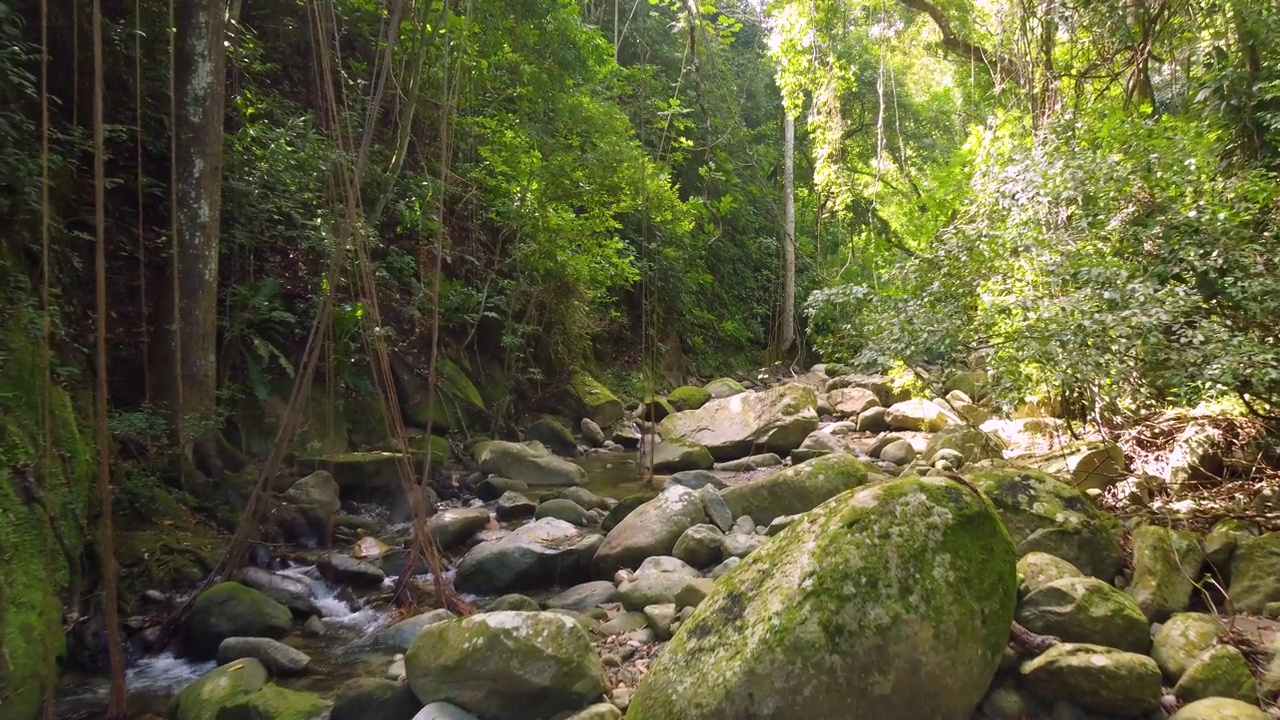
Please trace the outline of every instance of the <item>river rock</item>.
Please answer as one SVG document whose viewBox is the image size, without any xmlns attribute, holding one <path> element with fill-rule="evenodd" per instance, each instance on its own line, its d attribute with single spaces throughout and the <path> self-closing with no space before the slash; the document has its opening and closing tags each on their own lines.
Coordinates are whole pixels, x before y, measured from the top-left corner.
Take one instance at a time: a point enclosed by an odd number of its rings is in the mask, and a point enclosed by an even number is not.
<svg viewBox="0 0 1280 720">
<path fill-rule="evenodd" d="M 596 518 L 575 502 L 564 498 L 554 498 L 545 501 L 538 505 L 535 517 L 539 519 L 546 518 L 556 518 L 580 527 L 590 527 L 597 523 Z"/>
<path fill-rule="evenodd" d="M 1027 464 L 1045 472 L 1061 476 L 1073 486 L 1082 491 L 1093 489 L 1104 490 L 1125 477 L 1127 464 L 1123 452 L 1115 442 L 1096 440 L 1072 443 L 1043 454 L 1019 458 L 1019 462 Z"/>
<path fill-rule="evenodd" d="M 932 464 L 935 453 L 944 450 L 952 450 L 958 452 L 966 462 L 975 462 L 986 459 L 997 459 L 1003 457 L 1004 443 L 996 436 L 974 427 L 961 426 L 944 429 L 932 435 L 921 454 L 925 461 Z"/>
<path fill-rule="evenodd" d="M 563 499 L 572 501 L 587 510 L 596 510 L 609 511 L 613 505 L 612 501 L 596 494 L 580 486 L 573 486 L 560 491 L 556 496 Z"/>
<path fill-rule="evenodd" d="M 428 531 L 435 540 L 441 549 L 449 549 L 465 543 L 489 525 L 491 518 L 488 510 L 482 506 L 472 508 L 446 508 L 428 519 Z"/>
<path fill-rule="evenodd" d="M 909 477 L 838 495 L 809 513 L 724 576 L 653 663 L 630 701 L 628 720 L 713 720 L 821 718 L 968 720 L 989 686 L 1003 655 L 1016 598 L 1015 552 L 995 513 L 980 497 L 945 479 Z"/>
<path fill-rule="evenodd" d="M 858 432 L 873 433 L 877 433 L 886 431 L 890 429 L 887 419 L 888 408 L 882 407 L 873 407 L 858 415 L 856 421 L 856 429 Z"/>
<path fill-rule="evenodd" d="M 459 591 L 480 594 L 496 594 L 528 588 L 575 582 L 586 579 L 592 558 L 601 542 L 600 536 L 585 533 L 574 525 L 555 518 L 544 518 L 519 528 L 500 540 L 480 543 L 471 549 L 458 564 L 455 584 Z"/>
<path fill-rule="evenodd" d="M 1040 700 L 1008 678 L 998 678 L 989 690 L 981 705 L 981 717 L 985 720 L 1020 720 L 1043 717 Z"/>
<path fill-rule="evenodd" d="M 349 556 L 336 553 L 326 553 L 317 559 L 316 568 L 327 581 L 362 587 L 379 587 L 386 578 L 384 571 L 378 566 L 366 561 L 358 560 Z"/>
<path fill-rule="evenodd" d="M 664 483 L 664 489 L 672 485 L 680 485 L 693 490 L 698 490 L 705 486 L 710 486 L 717 489 L 722 489 L 727 486 L 718 476 L 708 470 L 688 470 L 674 473 L 668 477 Z"/>
<path fill-rule="evenodd" d="M 1214 646 L 1202 653 L 1179 679 L 1174 688 L 1174 695 L 1185 703 L 1212 697 L 1225 697 L 1256 704 L 1258 697 L 1257 686 L 1249 665 L 1241 651 L 1230 645 L 1223 644 Z"/>
<path fill-rule="evenodd" d="M 1041 655 L 1022 664 L 1019 671 L 1022 684 L 1042 698 L 1069 700 L 1087 710 L 1126 717 L 1143 714 L 1160 708 L 1161 673 L 1152 658 L 1110 647 L 1089 644 L 1063 643 L 1054 646 Z"/>
<path fill-rule="evenodd" d="M 1155 630 L 1151 655 L 1170 682 L 1177 682 L 1198 657 L 1215 644 L 1222 629 L 1220 622 L 1213 616 L 1205 613 L 1175 613 Z"/>
<path fill-rule="evenodd" d="M 1205 422 L 1194 421 L 1189 423 L 1174 443 L 1168 457 L 1167 481 L 1176 488 L 1187 484 L 1207 482 L 1220 479 L 1224 470 L 1224 454 L 1228 448 L 1228 440 L 1223 430 Z"/>
<path fill-rule="evenodd" d="M 584 630 L 569 616 L 551 612 L 501 612 L 478 614 L 433 625 L 422 631 L 405 657 L 409 684 L 421 702 L 447 701 L 468 709 L 489 720 L 523 720 L 549 717 L 561 712 L 577 710 L 600 698 L 608 688 L 600 660 Z"/>
<path fill-rule="evenodd" d="M 198 596 L 192 606 L 188 620 L 188 649 L 195 657 L 214 658 L 221 642 L 231 636 L 281 638 L 288 634 L 292 626 L 292 615 L 288 608 L 260 592 L 241 584 L 227 581 L 213 585 Z"/>
<path fill-rule="evenodd" d="M 728 532 L 733 523 L 733 515 L 727 504 L 717 491 L 712 486 L 705 486 L 697 491 L 703 505 L 704 512 L 711 523 L 724 532 Z"/>
<path fill-rule="evenodd" d="M 566 408 L 572 417 L 587 417 L 602 427 L 608 427 L 622 418 L 626 409 L 611 390 L 584 370 L 578 369 L 571 373 L 570 380 L 561 396 Z"/>
<path fill-rule="evenodd" d="M 1034 551 L 1046 552 L 1069 562 L 1088 575 L 1111 582 L 1120 572 L 1125 562 L 1115 537 L 1120 528 L 1112 516 L 1097 509 L 1083 493 L 1047 473 L 1019 468 L 1000 468 L 979 471 L 969 478 L 993 502 L 1021 555 Z"/>
<path fill-rule="evenodd" d="M 642 399 L 639 411 L 639 417 L 646 421 L 659 422 L 667 416 L 674 413 L 676 410 L 666 398 L 662 396 L 649 395 Z"/>
<path fill-rule="evenodd" d="M 455 705 L 445 702 L 434 702 L 423 707 L 416 714 L 412 716 L 411 720 L 480 720 L 478 717 Z"/>
<path fill-rule="evenodd" d="M 1271 532 L 1255 538 L 1243 539 L 1238 545 L 1232 560 L 1229 593 L 1236 611 L 1262 615 L 1268 604 L 1280 600 L 1280 532 Z"/>
<path fill-rule="evenodd" d="M 864 412 L 874 407 L 880 407 L 882 403 L 873 391 L 865 388 L 857 388 L 852 387 L 830 390 L 827 395 L 828 401 L 832 405 L 833 414 L 840 418 L 857 418 Z"/>
<path fill-rule="evenodd" d="M 1187 704 L 1171 716 L 1168 720 L 1270 720 L 1270 716 L 1255 705 L 1228 698 L 1208 698 Z"/>
<path fill-rule="evenodd" d="M 257 659 L 245 658 L 216 668 L 185 687 L 174 696 L 168 707 L 168 719 L 173 720 L 216 720 L 221 709 L 236 699 L 257 692 L 265 686 L 268 677 L 266 668 Z"/>
<path fill-rule="evenodd" d="M 617 526 L 627 516 L 652 499 L 652 495 L 642 494 L 636 494 L 622 499 L 613 506 L 601 522 L 601 530 L 607 533 Z"/>
<path fill-rule="evenodd" d="M 368 678 L 357 678 L 344 683 L 336 692 L 329 720 L 412 720 L 422 706 L 406 682 L 398 682 L 386 679 Z"/>
<path fill-rule="evenodd" d="M 301 509 L 314 530 L 322 536 L 331 529 L 334 516 L 340 508 L 339 486 L 330 472 L 323 470 L 318 470 L 298 480 L 283 494 L 284 500 Z"/>
<path fill-rule="evenodd" d="M 243 658 L 253 658 L 259 661 L 274 675 L 295 675 L 305 673 L 310 663 L 310 657 L 301 651 L 273 639 L 260 637 L 228 637 L 221 642 L 217 651 L 217 661 L 221 666 Z"/>
<path fill-rule="evenodd" d="M 525 595 L 516 593 L 511 593 L 498 597 L 484 608 L 486 613 L 506 611 L 539 611 L 541 608 L 537 601 Z"/>
<path fill-rule="evenodd" d="M 757 550 L 768 538 L 762 535 L 753 534 L 729 533 L 722 538 L 721 545 L 724 556 L 744 558 Z"/>
<path fill-rule="evenodd" d="M 1135 600 L 1149 620 L 1160 621 L 1187 608 L 1200 575 L 1200 568 L 1203 562 L 1203 553 L 1197 535 L 1188 531 L 1174 531 L 1163 527 L 1148 525 L 1136 529 L 1132 534 L 1132 542 L 1134 568 L 1132 578 L 1126 590 Z"/>
<path fill-rule="evenodd" d="M 827 382 L 826 387 L 828 394 L 842 388 L 861 388 L 869 390 L 875 394 L 881 405 L 886 407 L 898 402 L 907 400 L 911 397 L 908 390 L 898 388 L 894 380 L 888 376 L 880 375 L 848 374 L 833 378 Z"/>
<path fill-rule="evenodd" d="M 847 448 L 843 440 L 824 429 L 820 428 L 809 434 L 799 448 L 793 451 L 790 456 L 793 463 L 801 463 L 830 453 L 846 451 Z"/>
<path fill-rule="evenodd" d="M 709 579 L 718 580 L 737 567 L 741 563 L 742 559 L 738 557 L 729 557 L 714 568 L 709 575 Z"/>
<path fill-rule="evenodd" d="M 716 461 L 727 461 L 742 457 L 757 449 L 784 455 L 799 447 L 807 435 L 817 428 L 816 394 L 812 388 L 796 383 L 790 383 L 765 391 L 712 400 L 699 409 L 676 413 L 664 419 L 659 426 L 659 433 L 666 439 L 682 439 L 705 446 Z"/>
<path fill-rule="evenodd" d="M 746 388 L 739 382 L 731 378 L 718 378 L 706 384 L 703 388 L 708 392 L 709 400 L 728 398 L 746 392 Z"/>
<path fill-rule="evenodd" d="M 724 534 L 720 529 L 713 525 L 703 523 L 692 526 L 684 532 L 674 546 L 673 555 L 694 567 L 704 568 L 719 562 L 723 553 L 722 544 Z"/>
<path fill-rule="evenodd" d="M 561 420 L 551 417 L 541 417 L 533 422 L 524 433 L 525 440 L 538 442 L 555 454 L 564 457 L 579 457 L 581 453 L 576 440 L 571 430 Z"/>
<path fill-rule="evenodd" d="M 868 466 L 851 453 L 833 453 L 724 490 L 720 495 L 735 516 L 750 515 L 756 523 L 766 525 L 778 516 L 806 512 L 826 500 L 844 491 L 867 483 L 869 478 Z"/>
<path fill-rule="evenodd" d="M 372 645 L 403 651 L 408 649 L 422 628 L 457 617 L 452 612 L 446 609 L 434 609 L 400 621 L 379 631 L 373 636 Z"/>
<path fill-rule="evenodd" d="M 677 620 L 678 614 L 677 606 L 673 603 L 666 603 L 646 606 L 642 611 L 645 616 L 647 624 L 659 641 L 664 641 L 670 638 L 672 624 Z"/>
<path fill-rule="evenodd" d="M 612 582 L 602 580 L 589 582 L 573 586 L 548 599 L 545 604 L 550 609 L 587 610 L 609 603 L 617 602 L 619 598 L 616 588 Z"/>
<path fill-rule="evenodd" d="M 327 703 L 314 693 L 292 690 L 272 684 L 268 684 L 255 693 L 235 697 L 217 712 L 217 720 L 319 720 L 327 711 Z"/>
<path fill-rule="evenodd" d="M 621 709 L 611 703 L 598 703 L 579 711 L 565 720 L 619 720 L 623 717 Z"/>
<path fill-rule="evenodd" d="M 495 476 L 491 476 L 480 481 L 476 486 L 476 496 L 486 502 L 495 500 L 501 497 L 505 492 L 512 491 L 524 493 L 529 490 L 528 484 L 521 481 Z"/>
<path fill-rule="evenodd" d="M 315 613 L 313 587 L 303 580 L 269 571 L 255 566 L 244 566 L 231 575 L 233 580 L 256 590 L 300 615 Z"/>
<path fill-rule="evenodd" d="M 775 453 L 763 453 L 724 462 L 716 463 L 712 466 L 716 471 L 735 472 L 747 472 L 784 465 L 782 457 Z"/>
<path fill-rule="evenodd" d="M 537 510 L 538 505 L 523 494 L 515 491 L 506 491 L 496 502 L 494 513 L 498 520 L 505 521 L 527 518 L 533 516 Z"/>
<path fill-rule="evenodd" d="M 653 471 L 660 473 L 696 470 L 708 470 L 713 466 L 714 461 L 709 451 L 702 445 L 680 438 L 669 438 L 657 444 L 653 452 Z"/>
<path fill-rule="evenodd" d="M 667 399 L 676 411 L 696 410 L 706 404 L 711 398 L 711 393 L 704 388 L 693 386 L 682 386 L 674 389 L 667 395 Z"/>
<path fill-rule="evenodd" d="M 646 558 L 659 555 L 669 555 L 680 537 L 689 527 L 707 521 L 702 501 L 696 492 L 677 485 L 665 489 L 655 498 L 643 504 L 619 522 L 608 534 L 600 546 L 593 563 L 596 574 L 600 577 L 611 577 L 616 570 L 625 567 L 631 568 L 639 566 Z"/>
<path fill-rule="evenodd" d="M 619 597 L 624 607 L 633 611 L 642 611 L 644 607 L 655 604 L 674 603 L 676 598 L 686 585 L 700 577 L 697 570 L 678 558 L 657 556 L 648 558 L 632 576 L 621 582 L 618 586 Z"/>
<path fill-rule="evenodd" d="M 521 481 L 530 486 L 562 486 L 583 485 L 588 477 L 584 468 L 569 461 L 554 455 L 541 443 L 534 441 L 519 443 L 500 441 L 484 441 L 476 444 L 473 450 L 474 456 L 482 471 Z"/>
<path fill-rule="evenodd" d="M 1019 559 L 1017 566 L 1019 577 L 1019 591 L 1020 597 L 1024 597 L 1031 592 L 1053 581 L 1076 577 L 1083 577 L 1084 573 L 1066 561 L 1043 552 L 1031 552 Z"/>
<path fill-rule="evenodd" d="M 884 418 L 890 428 L 899 430 L 937 432 L 949 426 L 961 424 L 959 418 L 928 401 L 917 399 L 894 403 L 888 409 Z"/>
<path fill-rule="evenodd" d="M 1146 652 L 1151 644 L 1147 620 L 1135 602 L 1125 593 L 1098 579 L 1089 577 L 1072 577 L 1051 582 L 1029 593 L 1018 606 L 1017 620 L 1032 632 L 1056 636 L 1068 642 L 1102 645 L 1132 652 Z"/>
<path fill-rule="evenodd" d="M 1226 577 L 1229 572 L 1231 560 L 1239 543 L 1244 540 L 1257 537 L 1260 533 L 1257 524 L 1252 521 L 1229 517 L 1216 522 L 1204 539 L 1205 560 Z"/>
<path fill-rule="evenodd" d="M 641 611 L 629 611 L 621 613 L 600 625 L 597 630 L 598 634 L 603 637 L 633 632 L 645 628 L 647 620 Z"/>
<path fill-rule="evenodd" d="M 580 424 L 580 428 L 585 439 L 589 442 L 592 447 L 602 447 L 607 439 L 602 429 L 598 423 L 589 418 L 582 418 Z"/>
<path fill-rule="evenodd" d="M 900 466 L 908 465 L 916 459 L 917 453 L 911 443 L 904 439 L 898 439 L 889 443 L 880 449 L 878 456 L 880 459 Z"/>
</svg>

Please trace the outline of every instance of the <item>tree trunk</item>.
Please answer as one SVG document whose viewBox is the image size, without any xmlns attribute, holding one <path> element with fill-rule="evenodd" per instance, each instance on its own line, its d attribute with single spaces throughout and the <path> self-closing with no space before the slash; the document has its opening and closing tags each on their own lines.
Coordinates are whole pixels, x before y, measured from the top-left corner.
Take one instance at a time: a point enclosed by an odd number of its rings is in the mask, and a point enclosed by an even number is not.
<svg viewBox="0 0 1280 720">
<path fill-rule="evenodd" d="M 782 295 L 777 353 L 780 355 L 790 350 L 795 341 L 795 275 L 796 271 L 795 252 L 794 164 L 794 119 L 789 111 L 784 111 L 784 214 L 783 257 L 782 268 L 783 272 Z"/>
<path fill-rule="evenodd" d="M 171 331 L 167 344 L 175 385 L 167 395 L 184 435 L 181 439 L 184 452 L 206 476 L 219 475 L 214 417 L 217 385 L 216 343 L 221 180 L 225 91 L 225 40 L 227 0 L 187 0 L 176 5 L 175 89 L 177 106 L 174 119 L 176 200 L 176 332 Z"/>
</svg>

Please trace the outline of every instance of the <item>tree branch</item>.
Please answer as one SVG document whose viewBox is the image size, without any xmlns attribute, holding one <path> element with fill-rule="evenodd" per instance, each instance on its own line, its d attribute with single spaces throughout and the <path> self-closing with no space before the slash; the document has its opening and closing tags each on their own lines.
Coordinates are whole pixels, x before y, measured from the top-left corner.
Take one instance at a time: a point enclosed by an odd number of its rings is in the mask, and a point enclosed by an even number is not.
<svg viewBox="0 0 1280 720">
<path fill-rule="evenodd" d="M 1018 66 L 1011 59 L 961 37 L 957 35 L 949 20 L 938 7 L 928 0 L 898 0 L 904 6 L 922 12 L 930 17 L 941 34 L 941 45 L 951 53 L 967 60 L 977 60 L 987 67 L 993 78 L 997 79 L 998 68 L 1005 67 L 1014 69 Z"/>
</svg>

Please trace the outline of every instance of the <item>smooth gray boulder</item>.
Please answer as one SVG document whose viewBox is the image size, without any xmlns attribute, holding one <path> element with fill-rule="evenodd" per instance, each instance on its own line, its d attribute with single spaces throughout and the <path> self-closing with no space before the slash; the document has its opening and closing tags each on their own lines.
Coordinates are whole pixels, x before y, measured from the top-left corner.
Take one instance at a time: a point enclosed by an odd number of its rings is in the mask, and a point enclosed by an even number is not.
<svg viewBox="0 0 1280 720">
<path fill-rule="evenodd" d="M 228 637 L 220 643 L 217 653 L 217 661 L 221 666 L 243 658 L 252 658 L 261 662 L 273 675 L 282 676 L 304 674 L 312 661 L 309 656 L 301 651 L 270 638 L 252 637 Z"/>
<path fill-rule="evenodd" d="M 521 481 L 530 486 L 568 486 L 584 484 L 588 477 L 583 467 L 556 456 L 540 443 L 535 441 L 520 443 L 501 441 L 482 441 L 473 448 L 473 454 L 482 471 L 496 475 Z"/>
<path fill-rule="evenodd" d="M 455 585 L 459 591 L 480 594 L 497 594 L 529 588 L 576 582 L 587 579 L 591 559 L 602 541 L 600 535 L 590 534 L 571 524 L 555 518 L 545 518 L 521 527 L 499 540 L 481 543 L 471 549 L 458 564 Z"/>
<path fill-rule="evenodd" d="M 619 568 L 636 568 L 648 557 L 670 554 L 681 535 L 692 526 L 707 521 L 701 498 L 696 492 L 678 485 L 666 488 L 655 498 L 646 502 L 625 517 L 608 533 L 596 554 L 593 564 L 597 577 L 611 577 Z"/>
<path fill-rule="evenodd" d="M 713 399 L 699 409 L 675 413 L 664 419 L 659 426 L 659 434 L 668 439 L 682 439 L 705 447 L 716 461 L 727 461 L 743 457 L 754 451 L 773 452 L 784 455 L 799 447 L 809 433 L 817 429 L 816 394 L 812 388 L 791 382 L 763 392 L 745 393 L 726 398 Z"/>
</svg>

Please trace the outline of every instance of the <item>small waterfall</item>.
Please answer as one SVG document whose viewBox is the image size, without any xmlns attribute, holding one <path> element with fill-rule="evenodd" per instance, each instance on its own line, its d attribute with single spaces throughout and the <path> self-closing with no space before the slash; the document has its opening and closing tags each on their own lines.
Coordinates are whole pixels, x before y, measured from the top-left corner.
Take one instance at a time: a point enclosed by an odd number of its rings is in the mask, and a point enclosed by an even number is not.
<svg viewBox="0 0 1280 720">
<path fill-rule="evenodd" d="M 329 583 L 319 578 L 314 565 L 299 565 L 281 569 L 279 573 L 302 581 L 310 585 L 313 592 L 313 604 L 320 614 L 322 622 L 327 626 L 354 630 L 366 635 L 390 623 L 386 611 L 366 606 L 357 599 L 343 596 L 343 587 Z"/>
<path fill-rule="evenodd" d="M 131 692 L 155 694 L 171 694 L 184 687 L 216 667 L 215 661 L 195 661 L 177 656 L 170 652 L 165 652 L 160 654 L 141 658 L 126 670 L 126 687 Z"/>
</svg>

